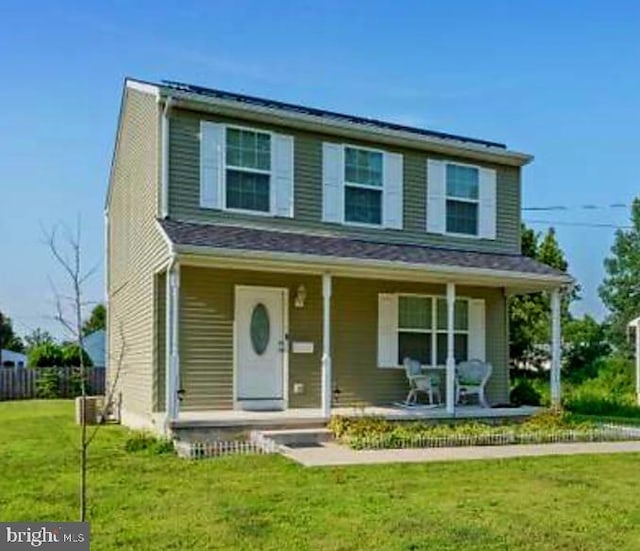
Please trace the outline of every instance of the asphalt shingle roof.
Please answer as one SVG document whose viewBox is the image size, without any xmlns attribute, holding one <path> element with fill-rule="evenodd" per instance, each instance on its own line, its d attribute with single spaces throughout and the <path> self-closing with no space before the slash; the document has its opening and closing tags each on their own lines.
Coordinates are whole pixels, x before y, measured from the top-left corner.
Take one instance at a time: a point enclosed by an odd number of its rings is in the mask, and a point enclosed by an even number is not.
<svg viewBox="0 0 640 551">
<path fill-rule="evenodd" d="M 568 276 L 566 274 L 528 257 L 520 255 L 476 252 L 413 244 L 402 244 L 373 241 L 347 237 L 317 235 L 223 225 L 186 222 L 163 218 L 160 223 L 170 240 L 177 245 L 265 252 L 277 252 L 360 260 L 367 260 L 494 270 L 551 276 Z"/>
</svg>

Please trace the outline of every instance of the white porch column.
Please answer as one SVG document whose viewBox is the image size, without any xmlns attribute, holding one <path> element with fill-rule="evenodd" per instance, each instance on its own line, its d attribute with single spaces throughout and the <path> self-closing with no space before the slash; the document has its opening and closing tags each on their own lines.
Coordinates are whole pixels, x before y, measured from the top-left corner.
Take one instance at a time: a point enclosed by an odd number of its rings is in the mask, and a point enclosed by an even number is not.
<svg viewBox="0 0 640 551">
<path fill-rule="evenodd" d="M 331 415 L 332 392 L 332 382 L 331 335 L 331 315 L 332 275 L 326 272 L 322 277 L 323 311 L 323 320 L 322 365 L 322 410 L 323 416 L 327 417 Z"/>
<path fill-rule="evenodd" d="M 551 350 L 551 369 L 550 378 L 551 402 L 552 406 L 560 406 L 561 402 L 561 389 L 560 380 L 561 358 L 561 293 L 560 289 L 554 289 L 551 294 L 552 335 Z"/>
<path fill-rule="evenodd" d="M 166 424 L 178 418 L 179 410 L 178 392 L 179 388 L 179 304 L 180 282 L 180 269 L 178 263 L 172 262 L 167 270 L 166 281 L 166 324 L 165 399 Z"/>
<path fill-rule="evenodd" d="M 447 309 L 447 345 L 446 368 L 446 407 L 447 413 L 453 414 L 455 411 L 455 369 L 454 326 L 456 288 L 454 283 L 447 283 L 446 291 Z"/>
</svg>

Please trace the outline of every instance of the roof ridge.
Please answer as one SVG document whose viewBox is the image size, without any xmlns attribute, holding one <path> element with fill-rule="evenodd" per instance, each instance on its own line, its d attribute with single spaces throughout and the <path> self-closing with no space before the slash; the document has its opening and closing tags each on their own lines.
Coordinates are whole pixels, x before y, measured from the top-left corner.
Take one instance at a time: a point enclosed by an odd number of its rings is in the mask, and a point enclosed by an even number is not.
<svg viewBox="0 0 640 551">
<path fill-rule="evenodd" d="M 382 120 L 374 118 L 351 115 L 344 113 L 250 95 L 243 94 L 176 81 L 162 79 L 160 85 L 174 90 L 235 101 L 280 109 L 321 117 L 337 119 L 359 124 L 373 126 L 390 130 L 401 131 L 448 140 L 470 143 L 487 147 L 506 150 L 507 146 L 503 143 L 417 127 Z"/>
</svg>

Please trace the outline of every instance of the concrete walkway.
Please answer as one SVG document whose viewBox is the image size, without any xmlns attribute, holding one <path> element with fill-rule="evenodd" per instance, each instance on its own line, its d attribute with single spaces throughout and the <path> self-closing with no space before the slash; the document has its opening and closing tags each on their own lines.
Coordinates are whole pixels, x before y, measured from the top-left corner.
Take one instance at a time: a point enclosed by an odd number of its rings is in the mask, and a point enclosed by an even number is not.
<svg viewBox="0 0 640 551">
<path fill-rule="evenodd" d="M 633 452 L 640 453 L 640 442 L 636 441 L 622 442 L 570 443 L 531 445 L 484 446 L 466 447 L 387 450 L 356 450 L 331 442 L 308 448 L 285 448 L 284 455 L 305 466 L 329 466 L 390 463 L 409 463 L 447 461 L 492 459 L 557 455 L 596 454 L 624 453 Z"/>
</svg>

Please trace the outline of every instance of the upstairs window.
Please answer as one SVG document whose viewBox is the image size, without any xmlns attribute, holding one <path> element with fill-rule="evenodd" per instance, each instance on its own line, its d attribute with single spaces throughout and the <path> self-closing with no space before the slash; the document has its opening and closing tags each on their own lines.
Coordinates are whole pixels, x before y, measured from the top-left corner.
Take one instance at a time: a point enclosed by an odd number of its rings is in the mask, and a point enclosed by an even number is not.
<svg viewBox="0 0 640 551">
<path fill-rule="evenodd" d="M 479 170 L 474 167 L 465 166 L 454 164 L 446 164 L 446 232 L 449 233 L 475 236 L 479 235 Z"/>
<path fill-rule="evenodd" d="M 271 134 L 262 132 L 226 127 L 226 157 L 225 161 L 226 179 L 226 208 L 269 213 L 271 208 L 270 202 L 271 192 Z"/>
<path fill-rule="evenodd" d="M 346 222 L 378 225 L 382 225 L 383 181 L 383 153 L 376 151 L 352 147 L 345 147 L 344 186 L 344 218 Z"/>
</svg>

